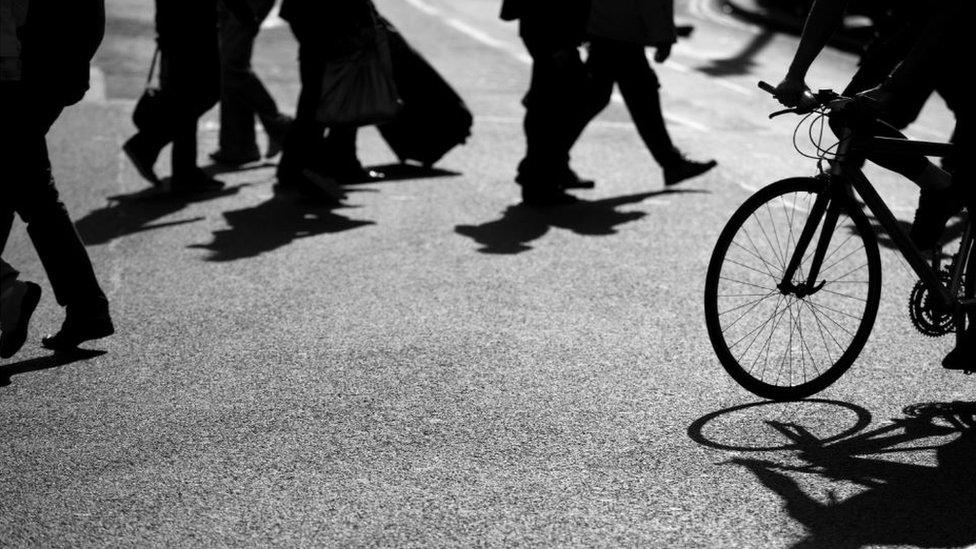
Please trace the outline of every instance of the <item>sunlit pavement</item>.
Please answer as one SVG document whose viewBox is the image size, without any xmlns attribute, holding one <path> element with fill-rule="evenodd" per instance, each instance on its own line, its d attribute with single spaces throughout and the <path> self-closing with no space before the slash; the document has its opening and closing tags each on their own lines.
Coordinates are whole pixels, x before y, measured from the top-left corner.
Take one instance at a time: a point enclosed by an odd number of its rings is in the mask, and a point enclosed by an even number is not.
<svg viewBox="0 0 976 549">
<path fill-rule="evenodd" d="M 119 152 L 152 54 L 152 4 L 146 0 L 110 0 L 108 34 L 96 61 L 95 84 L 87 101 L 67 111 L 49 137 L 58 183 L 111 300 L 119 334 L 87 345 L 85 356 L 49 356 L 37 343 L 62 317 L 20 222 L 3 256 L 45 289 L 25 350 L 0 366 L 0 543 L 9 546 L 411 545 L 525 545 L 709 547 L 963 546 L 976 543 L 972 426 L 958 421 L 965 408 L 918 405 L 974 401 L 974 379 L 941 370 L 939 361 L 951 343 L 915 334 L 905 306 L 914 281 L 901 259 L 883 249 L 885 288 L 876 329 L 853 370 L 811 403 L 761 404 L 727 378 L 711 350 L 701 313 L 704 273 L 713 243 L 732 211 L 753 191 L 778 178 L 815 173 L 815 164 L 793 151 L 794 118 L 766 119 L 777 106 L 755 83 L 779 79 L 797 41 L 732 19 L 706 0 L 679 1 L 678 20 L 696 28 L 659 70 L 672 137 L 692 158 L 717 158 L 720 167 L 669 192 L 618 101 L 589 128 L 574 151 L 573 167 L 598 182 L 571 211 L 535 212 L 522 207 L 512 178 L 523 149 L 520 101 L 530 69 L 514 25 L 498 21 L 496 0 L 379 0 L 378 7 L 463 95 L 476 116 L 473 138 L 440 161 L 438 176 L 354 186 L 344 207 L 331 210 L 273 196 L 273 165 L 221 174 L 229 189 L 219 196 L 187 202 L 155 196 Z M 292 111 L 297 93 L 296 49 L 287 27 L 272 18 L 259 41 L 254 64 L 285 111 Z M 810 74 L 812 86 L 842 88 L 857 62 L 850 54 L 827 51 Z M 871 169 L 881 192 L 901 219 L 910 220 L 918 192 L 910 184 Z M 953 119 L 936 97 L 909 133 L 924 140 L 948 137 Z M 360 157 L 373 167 L 396 161 L 374 129 L 361 132 Z M 216 111 L 201 124 L 201 160 L 216 147 Z"/>
</svg>

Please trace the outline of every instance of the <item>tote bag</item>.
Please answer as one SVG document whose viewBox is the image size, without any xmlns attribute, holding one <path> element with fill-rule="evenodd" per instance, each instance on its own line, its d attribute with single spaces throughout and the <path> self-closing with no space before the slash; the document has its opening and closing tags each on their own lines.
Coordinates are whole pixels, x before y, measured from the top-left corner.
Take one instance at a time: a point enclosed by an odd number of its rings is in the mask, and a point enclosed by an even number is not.
<svg viewBox="0 0 976 549">
<path fill-rule="evenodd" d="M 378 124 L 392 120 L 399 111 L 401 103 L 395 86 L 387 31 L 378 21 L 374 12 L 371 27 L 366 33 L 367 37 L 362 48 L 350 55 L 327 63 L 322 81 L 322 89 L 319 107 L 316 114 L 317 120 L 329 127 L 336 126 L 354 127 Z"/>
</svg>

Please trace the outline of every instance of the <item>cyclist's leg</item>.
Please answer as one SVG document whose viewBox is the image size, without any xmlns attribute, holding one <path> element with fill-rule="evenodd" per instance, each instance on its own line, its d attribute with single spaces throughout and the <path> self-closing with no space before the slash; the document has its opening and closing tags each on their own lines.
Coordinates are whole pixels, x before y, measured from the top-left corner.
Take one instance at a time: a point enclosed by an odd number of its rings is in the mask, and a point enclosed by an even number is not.
<svg viewBox="0 0 976 549">
<path fill-rule="evenodd" d="M 954 163 L 954 185 L 962 189 L 971 220 L 976 210 L 976 171 L 972 162 L 963 161 L 976 153 L 976 128 L 973 124 L 974 118 L 962 113 L 956 113 L 960 114 L 954 137 L 956 145 L 956 157 L 960 160 Z M 970 322 L 965 333 L 957 346 L 943 359 L 943 367 L 954 369 L 972 369 L 976 361 L 976 324 Z M 975 272 L 968 272 L 967 277 L 976 276 Z M 970 265 L 975 265 L 971 260 Z"/>
</svg>

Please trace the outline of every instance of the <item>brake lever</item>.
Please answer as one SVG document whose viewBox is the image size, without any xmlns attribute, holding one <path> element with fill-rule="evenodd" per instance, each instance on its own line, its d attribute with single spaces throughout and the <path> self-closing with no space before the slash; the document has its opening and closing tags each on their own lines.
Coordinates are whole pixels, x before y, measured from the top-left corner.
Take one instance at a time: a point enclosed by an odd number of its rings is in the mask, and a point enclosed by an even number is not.
<svg viewBox="0 0 976 549">
<path fill-rule="evenodd" d="M 774 112 L 768 115 L 769 120 L 779 116 L 799 112 L 794 108 L 786 109 Z"/>
</svg>

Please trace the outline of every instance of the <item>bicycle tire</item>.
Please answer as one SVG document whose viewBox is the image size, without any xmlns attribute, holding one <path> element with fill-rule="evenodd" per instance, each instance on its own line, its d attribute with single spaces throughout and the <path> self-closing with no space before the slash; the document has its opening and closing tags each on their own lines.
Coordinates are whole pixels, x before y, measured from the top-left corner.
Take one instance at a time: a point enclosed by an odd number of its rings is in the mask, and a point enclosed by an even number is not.
<svg viewBox="0 0 976 549">
<path fill-rule="evenodd" d="M 830 243 L 841 240 L 835 236 L 846 227 L 851 234 L 831 253 L 848 257 L 863 249 L 863 265 L 851 272 L 860 277 L 866 273 L 868 280 L 833 280 L 822 287 L 827 293 L 814 292 L 802 298 L 765 285 L 778 283 L 792 253 L 793 237 L 798 235 L 804 224 L 794 224 L 803 208 L 796 203 L 801 196 L 809 206 L 820 193 L 828 191 L 824 181 L 814 178 L 790 178 L 773 183 L 755 193 L 732 216 L 719 237 L 712 254 L 706 277 L 704 297 L 706 327 L 713 347 L 720 362 L 726 371 L 740 386 L 760 397 L 775 400 L 796 400 L 818 393 L 833 383 L 850 368 L 865 344 L 875 321 L 880 299 L 881 283 L 881 261 L 875 232 L 860 208 L 851 201 L 844 200 L 841 213 L 851 222 L 836 224 Z M 749 301 L 722 312 L 720 299 L 751 299 L 750 294 L 724 294 L 722 289 L 734 284 L 760 286 L 751 296 L 759 296 L 762 307 L 768 309 L 767 299 L 777 300 L 772 312 L 760 326 L 736 341 L 728 341 L 739 334 L 727 334 L 746 314 L 760 306 Z M 844 330 L 851 336 L 843 344 L 831 333 L 837 358 L 833 357 L 831 341 L 824 334 L 828 312 L 836 310 L 813 301 L 818 296 L 837 299 L 863 300 L 863 306 L 852 303 L 854 315 L 842 310 L 836 311 L 857 321 L 856 327 Z M 762 228 L 761 217 L 764 208 L 772 223 L 771 232 L 779 230 L 773 212 L 778 216 L 780 207 L 791 226 L 786 241 L 781 243 L 777 233 L 775 246 L 770 236 L 765 239 L 773 259 L 764 258 L 759 246 L 749 235 L 747 224 L 753 222 Z M 766 378 L 771 341 L 789 310 L 786 350 L 777 359 L 780 363 L 775 380 Z M 803 331 L 804 316 L 813 321 L 825 351 L 818 354 L 811 351 Z M 741 280 L 723 277 L 723 273 L 735 272 L 739 265 L 751 270 L 746 273 L 753 277 L 758 272 L 762 281 L 755 284 Z M 761 346 L 754 360 L 749 364 L 749 350 L 775 318 L 765 343 L 765 358 Z M 732 258 L 729 251 L 734 245 L 761 260 L 754 266 L 744 265 L 753 259 Z M 817 243 L 816 235 L 809 246 L 795 281 L 805 276 L 803 269 Z M 730 325 L 723 327 L 722 316 L 738 309 L 747 309 Z M 794 383 L 794 346 L 799 348 L 799 361 L 802 372 Z M 740 357 L 732 349 L 759 330 Z M 749 237 L 753 251 L 735 238 L 741 233 Z M 845 248 L 853 238 L 862 245 L 849 254 Z M 833 288 L 852 288 L 857 294 L 848 294 Z M 755 369 L 759 358 L 763 358 L 762 371 L 757 373 Z M 821 274 L 834 267 L 825 260 Z M 808 360 L 816 371 L 808 376 L 807 365 Z M 790 370 L 783 381 L 783 370 L 787 363 Z M 788 195 L 794 196 L 792 205 L 788 204 Z M 834 323 L 844 328 L 836 319 L 830 319 Z M 817 227 L 817 236 L 821 232 L 822 224 Z M 794 334 L 798 336 L 798 343 L 794 343 Z"/>
<path fill-rule="evenodd" d="M 964 299 L 973 299 L 976 295 L 976 242 L 974 242 L 974 246 L 970 251 L 965 270 L 963 287 L 964 291 Z M 967 323 L 965 329 L 976 329 L 976 308 L 968 313 Z M 970 215 L 968 211 L 966 215 Z"/>
</svg>

